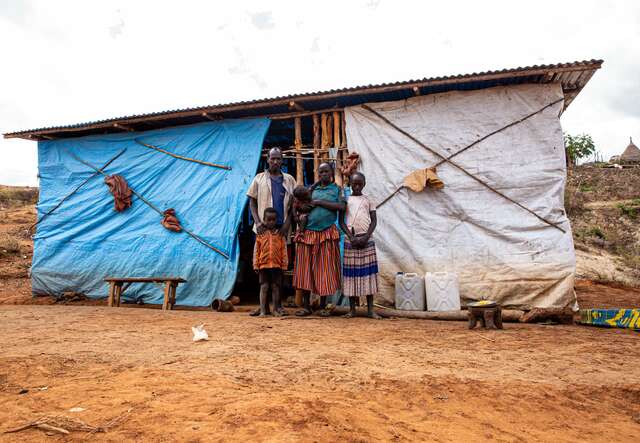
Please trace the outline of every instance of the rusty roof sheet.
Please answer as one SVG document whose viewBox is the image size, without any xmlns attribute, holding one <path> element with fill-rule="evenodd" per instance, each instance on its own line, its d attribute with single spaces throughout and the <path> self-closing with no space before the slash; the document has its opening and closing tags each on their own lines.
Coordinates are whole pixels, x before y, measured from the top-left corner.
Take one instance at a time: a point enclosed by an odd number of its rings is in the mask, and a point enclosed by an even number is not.
<svg viewBox="0 0 640 443">
<path fill-rule="evenodd" d="M 134 130 L 145 130 L 224 118 L 237 118 L 284 114 L 292 112 L 291 104 L 304 105 L 304 109 L 311 111 L 329 108 L 337 108 L 374 101 L 387 101 L 406 98 L 419 93 L 423 95 L 462 89 L 479 89 L 499 85 L 523 83 L 540 83 L 561 82 L 565 96 L 565 110 L 604 61 L 592 59 L 567 63 L 547 64 L 465 74 L 417 79 L 372 85 L 365 85 L 252 100 L 118 117 L 75 124 L 39 128 L 8 133 L 3 134 L 5 138 L 21 138 L 36 140 L 73 137 L 98 133 Z"/>
</svg>

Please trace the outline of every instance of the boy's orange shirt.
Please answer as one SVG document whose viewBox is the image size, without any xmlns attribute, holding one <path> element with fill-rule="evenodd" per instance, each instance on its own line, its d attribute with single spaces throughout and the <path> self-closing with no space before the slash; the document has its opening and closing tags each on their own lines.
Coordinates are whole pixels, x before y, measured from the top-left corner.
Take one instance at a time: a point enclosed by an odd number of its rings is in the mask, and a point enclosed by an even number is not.
<svg viewBox="0 0 640 443">
<path fill-rule="evenodd" d="M 276 231 L 267 231 L 262 234 L 257 235 L 255 244 L 253 265 L 255 270 L 274 268 L 286 270 L 288 267 L 288 256 L 285 238 Z"/>
</svg>

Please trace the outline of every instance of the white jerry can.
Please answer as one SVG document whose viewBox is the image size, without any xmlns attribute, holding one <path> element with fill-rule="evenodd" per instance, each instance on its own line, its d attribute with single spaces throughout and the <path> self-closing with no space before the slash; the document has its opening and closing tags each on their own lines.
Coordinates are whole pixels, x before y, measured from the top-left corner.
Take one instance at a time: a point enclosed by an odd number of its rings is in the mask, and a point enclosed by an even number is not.
<svg viewBox="0 0 640 443">
<path fill-rule="evenodd" d="M 425 311 L 425 294 L 424 279 L 416 273 L 399 273 L 396 274 L 395 285 L 395 308 L 401 310 L 406 310 Z"/>
<path fill-rule="evenodd" d="M 456 273 L 444 272 L 425 273 L 425 283 L 427 306 L 428 311 L 440 311 L 461 310 L 459 290 L 458 278 Z"/>
</svg>

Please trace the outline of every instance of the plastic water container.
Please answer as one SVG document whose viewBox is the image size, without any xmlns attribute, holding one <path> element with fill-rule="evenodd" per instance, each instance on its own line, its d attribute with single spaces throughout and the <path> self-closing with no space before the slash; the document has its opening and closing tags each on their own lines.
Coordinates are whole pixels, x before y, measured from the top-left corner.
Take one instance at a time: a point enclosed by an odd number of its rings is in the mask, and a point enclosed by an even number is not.
<svg viewBox="0 0 640 443">
<path fill-rule="evenodd" d="M 401 310 L 406 310 L 425 311 L 425 292 L 424 279 L 416 273 L 402 273 L 400 272 L 396 274 L 395 285 L 395 308 Z"/>
<path fill-rule="evenodd" d="M 425 273 L 425 283 L 427 306 L 428 311 L 438 311 L 461 310 L 458 278 L 456 273 L 444 272 Z"/>
</svg>

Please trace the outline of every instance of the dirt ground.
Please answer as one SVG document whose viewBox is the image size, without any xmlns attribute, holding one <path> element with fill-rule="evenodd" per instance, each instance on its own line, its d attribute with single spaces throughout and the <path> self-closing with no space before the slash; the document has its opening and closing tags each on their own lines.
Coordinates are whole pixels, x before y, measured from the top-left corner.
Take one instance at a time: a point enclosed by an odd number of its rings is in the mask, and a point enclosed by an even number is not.
<svg viewBox="0 0 640 443">
<path fill-rule="evenodd" d="M 640 432 L 640 367 L 636 364 L 639 336 L 631 331 L 571 326 L 507 324 L 504 331 L 467 331 L 464 323 L 411 320 L 252 318 L 243 313 L 220 313 L 78 306 L 4 306 L 0 306 L 0 425 L 3 431 L 47 415 L 58 415 L 77 419 L 94 426 L 108 426 L 105 433 L 72 432 L 71 436 L 48 435 L 37 428 L 0 436 L 1 441 L 79 441 L 88 438 L 98 441 L 444 441 L 636 441 Z M 211 340 L 193 344 L 190 326 L 204 322 Z M 84 408 L 81 412 L 70 412 L 70 408 Z"/>
<path fill-rule="evenodd" d="M 640 366 L 636 363 L 640 340 L 638 332 L 587 327 L 507 324 L 504 331 L 468 331 L 464 323 L 398 319 L 378 321 L 363 319 L 257 319 L 240 312 L 224 314 L 207 311 L 160 311 L 156 309 L 106 308 L 104 300 L 61 303 L 50 297 L 32 298 L 28 275 L 33 246 L 26 230 L 35 217 L 33 205 L 4 210 L 0 222 L 0 239 L 17 239 L 19 252 L 0 252 L 0 441 L 345 441 L 352 442 L 375 441 L 637 441 L 640 434 Z M 640 289 L 585 279 L 575 282 L 580 307 L 640 307 Z M 13 433 L 2 433 L 48 415 L 71 431 L 67 436 L 32 428 Z M 198 343 L 191 342 L 191 326 L 204 323 L 211 340 Z M 73 429 L 71 420 L 103 428 L 104 433 Z M 589 266 L 602 267 L 606 255 L 589 253 Z"/>
</svg>

